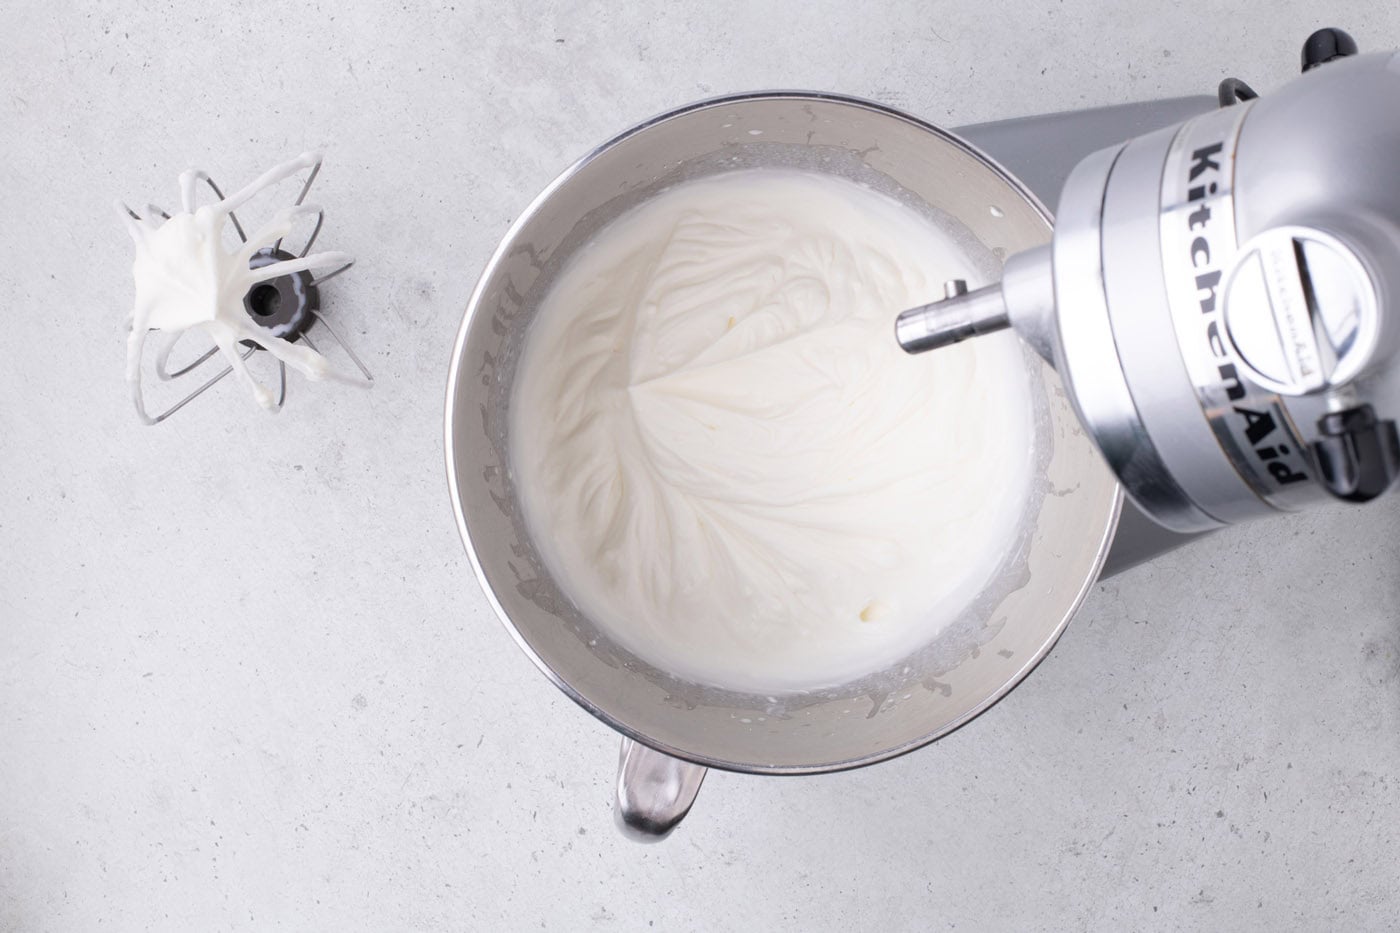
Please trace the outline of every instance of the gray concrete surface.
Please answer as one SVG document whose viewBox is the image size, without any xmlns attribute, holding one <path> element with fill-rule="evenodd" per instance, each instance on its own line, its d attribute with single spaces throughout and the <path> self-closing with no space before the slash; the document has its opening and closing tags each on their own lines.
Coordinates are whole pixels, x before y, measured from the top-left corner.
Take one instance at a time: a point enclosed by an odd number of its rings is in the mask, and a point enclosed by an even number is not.
<svg viewBox="0 0 1400 933">
<path fill-rule="evenodd" d="M 792 780 L 712 774 L 691 817 L 666 845 L 638 848 L 615 833 L 609 809 L 615 737 L 552 690 L 496 624 L 470 575 L 447 505 L 438 422 L 450 341 L 477 272 L 514 214 L 568 161 L 626 124 L 693 97 L 770 86 L 825 88 L 873 97 L 950 125 L 1041 111 L 1207 91 L 1228 72 L 1266 89 L 1294 74 L 1299 41 L 1318 24 L 1347 25 L 1367 48 L 1400 44 L 1400 7 L 1339 4 L 838 3 L 574 4 L 59 4 L 9 3 L 0 40 L 0 619 L 0 929 L 749 930 L 1388 929 L 1400 922 L 1400 499 L 1227 532 L 1099 586 L 1050 659 L 1001 705 L 949 739 L 900 760 L 856 773 Z M 313 145 L 330 154 L 317 196 L 330 212 L 322 243 L 361 258 L 325 297 L 379 377 L 372 392 L 293 380 L 286 412 L 266 417 L 229 383 L 158 429 L 137 424 L 121 382 L 131 251 L 110 200 L 175 200 L 174 174 L 195 163 L 231 184 Z"/>
</svg>

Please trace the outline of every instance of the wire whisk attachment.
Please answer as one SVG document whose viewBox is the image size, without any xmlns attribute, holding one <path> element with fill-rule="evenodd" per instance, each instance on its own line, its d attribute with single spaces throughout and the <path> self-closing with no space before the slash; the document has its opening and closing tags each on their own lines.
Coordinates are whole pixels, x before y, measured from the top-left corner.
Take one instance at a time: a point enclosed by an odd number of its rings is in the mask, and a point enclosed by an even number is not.
<svg viewBox="0 0 1400 933">
<path fill-rule="evenodd" d="M 304 201 L 323 163 L 320 153 L 306 153 L 272 169 L 227 198 L 204 170 L 189 170 L 180 175 L 181 210 L 173 214 L 149 204 L 144 216 L 117 202 L 137 251 L 132 271 L 137 289 L 128 344 L 126 375 L 138 415 L 146 424 L 159 424 L 232 373 L 266 410 L 279 411 L 285 399 L 288 364 L 312 380 L 330 379 L 367 386 L 374 381 L 368 369 L 320 310 L 319 286 L 350 268 L 354 259 L 340 251 L 310 253 L 324 223 L 324 210 Z M 156 333 L 155 373 L 162 382 L 193 374 L 219 353 L 227 365 L 156 416 L 145 407 L 141 376 L 146 340 Z M 303 171 L 309 172 L 296 200 L 249 236 L 235 213 L 260 192 Z M 319 350 L 309 333 L 314 324 L 335 341 L 358 369 L 358 376 L 337 372 Z M 174 347 L 188 331 L 200 332 L 214 344 L 187 364 L 172 369 L 169 362 Z M 275 392 L 254 377 L 246 362 L 261 349 L 277 359 L 279 380 Z M 283 244 L 302 217 L 315 218 L 303 247 L 295 253 Z M 231 224 L 240 243 L 232 249 L 224 244 L 225 224 Z M 218 198 L 213 203 L 196 203 L 202 183 Z"/>
</svg>

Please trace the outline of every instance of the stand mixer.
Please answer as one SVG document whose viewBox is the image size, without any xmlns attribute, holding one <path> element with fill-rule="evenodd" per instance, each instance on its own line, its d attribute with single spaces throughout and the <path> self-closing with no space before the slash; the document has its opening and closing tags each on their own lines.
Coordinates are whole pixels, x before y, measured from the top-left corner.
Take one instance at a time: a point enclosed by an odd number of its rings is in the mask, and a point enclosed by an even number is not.
<svg viewBox="0 0 1400 933">
<path fill-rule="evenodd" d="M 1201 532 L 1330 500 L 1366 502 L 1389 490 L 1400 471 L 1400 325 L 1394 312 L 1400 291 L 1400 57 L 1396 52 L 1359 56 L 1349 35 L 1327 29 L 1312 35 L 1303 49 L 1304 76 L 1262 99 L 1233 78 L 1221 84 L 1221 107 L 1088 155 L 1070 172 L 1060 193 L 1052 244 L 1012 255 L 999 283 L 969 292 L 961 281 L 947 282 L 945 299 L 900 314 L 895 334 L 903 349 L 916 354 L 1009 327 L 1055 367 L 1066 383 L 1076 412 L 1132 500 L 1154 522 L 1177 533 Z"/>
<path fill-rule="evenodd" d="M 1308 40 L 1303 79 L 1267 99 L 1232 78 L 1207 95 L 1020 118 L 946 131 L 878 104 L 824 93 L 776 91 L 717 98 L 663 113 L 599 146 L 562 173 L 513 223 L 479 280 L 458 332 L 446 398 L 444 445 L 454 510 L 476 576 L 508 631 L 556 687 L 623 736 L 615 798 L 619 823 L 636 838 L 660 839 L 686 817 L 709 767 L 754 774 L 812 774 L 870 765 L 934 741 L 991 707 L 1045 657 L 1095 581 L 1183 544 L 1194 534 L 1336 497 L 1362 501 L 1386 489 L 1400 464 L 1393 421 L 1400 406 L 1400 374 L 1387 365 L 1400 333 L 1381 313 L 1399 282 L 1400 191 L 1387 194 L 1383 181 L 1400 149 L 1400 120 L 1384 96 L 1400 89 L 1400 56 L 1356 57 L 1349 36 L 1329 30 Z M 964 612 L 966 627 L 935 638 L 901 664 L 810 696 L 751 694 L 690 683 L 618 646 L 572 599 L 542 560 L 512 484 L 510 396 L 530 319 L 570 258 L 610 221 L 677 183 L 743 168 L 777 166 L 827 173 L 875 187 L 946 223 L 1003 270 L 1000 284 L 975 291 L 950 281 L 947 299 L 900 315 L 896 336 L 914 353 L 1010 326 L 1035 350 L 1024 354 L 1046 407 L 1035 445 L 1047 457 L 1040 494 L 1028 507 L 1026 547 L 1010 549 L 996 585 Z M 1061 207 L 1054 225 L 1042 202 Z"/>
</svg>

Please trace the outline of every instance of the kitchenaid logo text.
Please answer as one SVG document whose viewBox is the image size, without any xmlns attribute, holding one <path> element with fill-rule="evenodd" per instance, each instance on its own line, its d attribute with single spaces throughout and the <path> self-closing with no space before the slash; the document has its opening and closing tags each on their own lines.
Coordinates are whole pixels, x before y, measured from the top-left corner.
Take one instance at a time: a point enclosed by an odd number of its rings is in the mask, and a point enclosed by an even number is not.
<svg viewBox="0 0 1400 933">
<path fill-rule="evenodd" d="M 1193 235 L 1189 244 L 1189 262 L 1195 273 L 1196 293 L 1205 327 L 1205 335 L 1221 385 L 1235 413 L 1243 422 L 1243 433 L 1260 466 L 1282 486 L 1308 479 L 1305 474 L 1294 469 L 1282 459 L 1293 451 L 1283 442 L 1287 435 L 1276 436 L 1279 425 L 1271 408 L 1258 409 L 1235 403 L 1245 400 L 1248 393 L 1226 348 L 1221 332 L 1222 318 L 1217 306 L 1223 271 L 1212 259 L 1212 236 L 1216 234 L 1218 225 L 1212 225 L 1213 209 L 1208 199 L 1218 193 L 1224 142 L 1218 142 L 1193 150 L 1188 163 L 1188 202 L 1195 206 L 1187 216 L 1188 229 Z"/>
</svg>

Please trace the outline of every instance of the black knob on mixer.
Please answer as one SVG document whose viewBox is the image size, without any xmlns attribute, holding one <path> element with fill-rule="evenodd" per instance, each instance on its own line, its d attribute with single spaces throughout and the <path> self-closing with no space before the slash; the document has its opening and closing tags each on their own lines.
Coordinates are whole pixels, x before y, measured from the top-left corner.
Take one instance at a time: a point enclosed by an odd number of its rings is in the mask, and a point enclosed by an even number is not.
<svg viewBox="0 0 1400 933">
<path fill-rule="evenodd" d="M 1335 28 L 1324 28 L 1315 32 L 1305 41 L 1302 51 L 1302 70 L 1306 72 L 1315 67 L 1339 58 L 1358 54 L 1358 46 L 1354 39 L 1345 31 Z"/>
<path fill-rule="evenodd" d="M 1400 435 L 1393 420 L 1378 420 L 1371 405 L 1363 405 L 1325 415 L 1317 422 L 1322 438 L 1310 445 L 1324 486 L 1333 495 L 1342 500 L 1353 502 L 1367 502 L 1389 489 L 1400 472 Z"/>
</svg>

